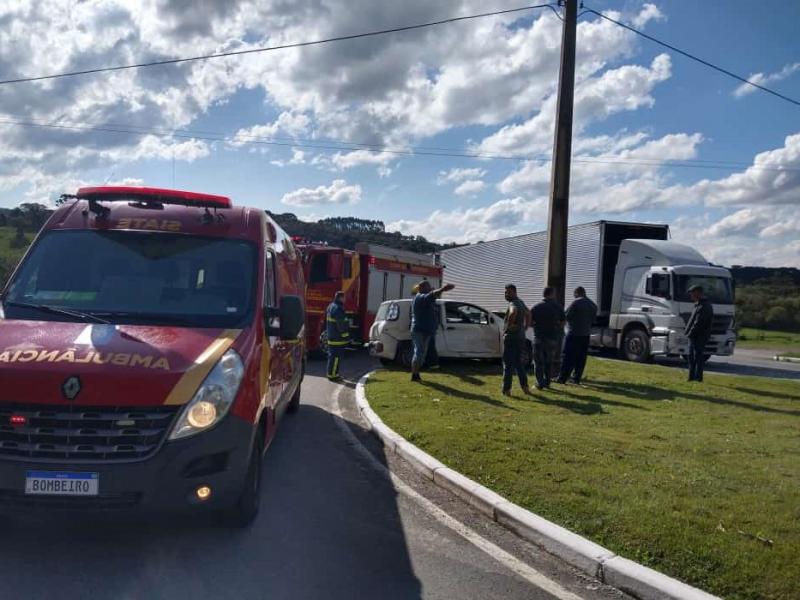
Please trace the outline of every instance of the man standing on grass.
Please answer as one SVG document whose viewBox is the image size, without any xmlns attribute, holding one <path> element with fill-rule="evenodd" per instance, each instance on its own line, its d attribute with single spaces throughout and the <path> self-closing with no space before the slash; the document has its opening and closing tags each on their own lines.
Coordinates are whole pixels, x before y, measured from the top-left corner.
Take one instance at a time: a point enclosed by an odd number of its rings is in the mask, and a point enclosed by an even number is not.
<svg viewBox="0 0 800 600">
<path fill-rule="evenodd" d="M 564 385 L 572 374 L 572 381 L 578 385 L 581 381 L 587 358 L 591 328 L 597 314 L 597 307 L 595 303 L 586 297 L 585 289 L 579 285 L 574 291 L 575 300 L 571 303 L 566 312 L 567 332 L 563 349 L 561 370 L 557 382 Z"/>
<path fill-rule="evenodd" d="M 412 311 L 411 332 L 414 351 L 412 362 L 412 381 L 421 381 L 419 373 L 426 360 L 430 345 L 435 343 L 435 338 L 438 326 L 438 321 L 436 312 L 437 308 L 436 300 L 445 292 L 452 290 L 456 286 L 449 284 L 432 291 L 430 284 L 426 279 L 418 284 L 418 291 L 412 302 Z"/>
<path fill-rule="evenodd" d="M 689 354 L 688 358 L 689 370 L 688 381 L 702 382 L 705 359 L 705 348 L 711 333 L 713 318 L 713 308 L 711 304 L 704 296 L 704 289 L 698 285 L 693 285 L 688 291 L 691 298 L 695 305 L 692 313 L 686 325 L 685 333 L 689 340 Z"/>
<path fill-rule="evenodd" d="M 534 330 L 534 358 L 535 374 L 537 382 L 536 386 L 538 390 L 549 389 L 551 378 L 551 366 L 554 357 L 559 350 L 558 344 L 565 320 L 564 311 L 555 298 L 555 289 L 548 286 L 543 291 L 543 300 L 535 305 L 531 311 L 531 320 Z"/>
<path fill-rule="evenodd" d="M 344 292 L 337 291 L 333 301 L 328 307 L 326 313 L 326 331 L 328 348 L 327 377 L 330 381 L 337 382 L 342 381 L 339 373 L 340 363 L 346 346 L 350 344 L 349 324 L 344 307 Z"/>
<path fill-rule="evenodd" d="M 530 317 L 528 309 L 518 296 L 516 286 L 508 283 L 505 287 L 505 298 L 509 303 L 504 317 L 503 340 L 503 383 L 502 394 L 510 397 L 513 377 L 516 372 L 519 379 L 521 389 L 526 394 L 530 393 L 527 376 L 526 367 L 523 363 L 523 352 L 525 348 L 525 333 L 530 323 Z"/>
</svg>

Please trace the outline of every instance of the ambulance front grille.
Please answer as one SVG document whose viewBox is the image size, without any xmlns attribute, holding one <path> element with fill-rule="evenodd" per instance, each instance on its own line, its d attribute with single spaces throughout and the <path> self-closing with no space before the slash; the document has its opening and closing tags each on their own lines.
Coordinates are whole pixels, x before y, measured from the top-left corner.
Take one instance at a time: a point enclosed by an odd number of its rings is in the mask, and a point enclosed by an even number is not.
<svg viewBox="0 0 800 600">
<path fill-rule="evenodd" d="M 170 429 L 178 407 L 168 406 L 140 407 L 84 407 L 1 404 L 0 409 L 0 458 L 9 458 L 38 461 L 98 462 L 132 460 L 147 458 L 157 450 Z"/>
</svg>

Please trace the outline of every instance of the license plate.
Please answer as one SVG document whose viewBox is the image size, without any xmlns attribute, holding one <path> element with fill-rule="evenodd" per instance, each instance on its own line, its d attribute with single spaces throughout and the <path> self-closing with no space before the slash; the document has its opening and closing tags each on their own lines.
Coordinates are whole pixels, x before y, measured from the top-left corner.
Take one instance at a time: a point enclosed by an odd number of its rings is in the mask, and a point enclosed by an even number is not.
<svg viewBox="0 0 800 600">
<path fill-rule="evenodd" d="M 29 495 L 87 496 L 97 496 L 99 491 L 99 473 L 94 473 L 27 471 L 26 476 L 25 493 Z"/>
</svg>

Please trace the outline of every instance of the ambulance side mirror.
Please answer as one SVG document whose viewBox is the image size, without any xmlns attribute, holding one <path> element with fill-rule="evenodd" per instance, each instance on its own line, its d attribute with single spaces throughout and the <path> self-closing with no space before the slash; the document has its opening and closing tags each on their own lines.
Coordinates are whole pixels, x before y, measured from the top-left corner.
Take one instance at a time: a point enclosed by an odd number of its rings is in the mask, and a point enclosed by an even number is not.
<svg viewBox="0 0 800 600">
<path fill-rule="evenodd" d="M 280 307 L 279 312 L 280 316 L 279 337 L 283 340 L 295 340 L 300 336 L 305 324 L 305 313 L 302 298 L 294 295 L 283 295 L 280 300 Z"/>
</svg>

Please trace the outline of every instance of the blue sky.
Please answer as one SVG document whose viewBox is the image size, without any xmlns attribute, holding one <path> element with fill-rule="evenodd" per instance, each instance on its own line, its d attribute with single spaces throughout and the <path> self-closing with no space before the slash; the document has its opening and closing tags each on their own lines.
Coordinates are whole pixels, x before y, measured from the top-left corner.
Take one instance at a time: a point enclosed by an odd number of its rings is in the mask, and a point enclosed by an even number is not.
<svg viewBox="0 0 800 600">
<path fill-rule="evenodd" d="M 526 14 L 478 20 L 421 31 L 266 54 L 41 83 L 0 86 L 0 121 L 32 121 L 51 124 L 213 132 L 193 139 L 24 127 L 6 123 L 0 149 L 0 206 L 26 201 L 48 202 L 82 184 L 129 182 L 225 194 L 242 203 L 310 218 L 343 215 L 382 219 L 391 228 L 441 241 L 475 241 L 542 229 L 545 224 L 549 163 L 524 159 L 550 157 L 560 24 L 549 9 Z M 697 246 L 711 259 L 724 264 L 800 265 L 800 108 L 760 91 L 737 94 L 738 82 L 587 14 L 579 25 L 571 223 L 607 219 L 670 222 L 674 238 Z M 0 79 L 138 61 L 143 57 L 169 57 L 313 39 L 517 6 L 507 0 L 387 1 L 310 0 L 288 3 L 248 0 L 205 3 L 205 11 L 186 11 L 183 0 L 50 2 L 0 6 L 0 18 L 11 24 L 0 31 Z M 800 4 L 775 0 L 767 2 L 665 0 L 653 3 L 592 0 L 587 5 L 791 97 L 800 98 L 800 43 L 793 28 L 800 20 Z M 484 160 L 307 148 L 332 140 L 383 145 L 406 153 L 424 147 L 515 157 L 519 160 Z M 669 160 L 699 167 L 725 161 L 725 169 L 676 167 Z M 287 146 L 246 143 L 256 139 L 295 143 Z"/>
</svg>

